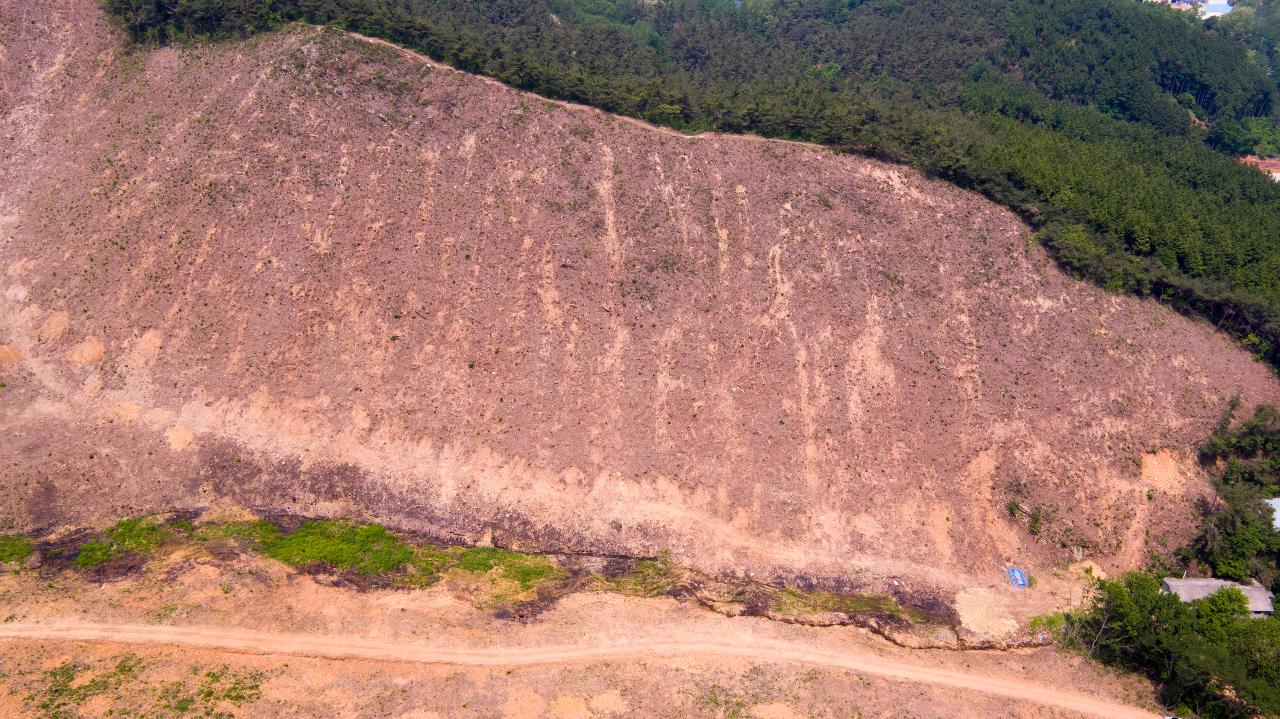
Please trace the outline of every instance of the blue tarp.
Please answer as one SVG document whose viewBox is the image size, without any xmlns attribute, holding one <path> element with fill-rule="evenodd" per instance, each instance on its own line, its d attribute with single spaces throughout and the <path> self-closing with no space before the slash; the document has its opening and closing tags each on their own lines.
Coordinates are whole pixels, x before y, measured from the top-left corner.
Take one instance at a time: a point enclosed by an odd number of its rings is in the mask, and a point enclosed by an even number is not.
<svg viewBox="0 0 1280 719">
<path fill-rule="evenodd" d="M 1028 587 L 1028 581 L 1025 571 L 1017 567 L 1011 567 L 1009 570 L 1009 576 L 1010 584 L 1016 588 L 1020 589 Z"/>
</svg>

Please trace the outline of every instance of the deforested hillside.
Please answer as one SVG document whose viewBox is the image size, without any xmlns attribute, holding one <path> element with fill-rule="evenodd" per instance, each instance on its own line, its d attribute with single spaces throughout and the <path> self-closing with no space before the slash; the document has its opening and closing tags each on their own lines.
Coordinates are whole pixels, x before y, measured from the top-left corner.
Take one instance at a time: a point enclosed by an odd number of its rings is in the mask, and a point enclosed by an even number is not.
<svg viewBox="0 0 1280 719">
<path fill-rule="evenodd" d="M 25 529 L 230 501 L 262 512 L 375 519 L 400 528 L 542 550 L 674 557 L 702 569 L 954 592 L 997 584 L 1009 562 L 1027 566 L 1049 585 L 1055 566 L 1088 559 L 1110 569 L 1138 566 L 1151 546 L 1178 546 L 1197 524 L 1196 499 L 1210 488 L 1188 457 L 1236 394 L 1248 405 L 1280 397 L 1274 376 L 1224 336 L 1153 302 L 1112 294 L 1064 276 L 1011 211 L 911 169 L 798 144 L 722 135 L 686 136 L 508 88 L 336 30 L 296 27 L 241 43 L 127 51 L 90 2 L 4 3 L 0 193 L 0 415 L 4 523 Z"/>
<path fill-rule="evenodd" d="M 211 0 L 107 0 L 103 5 L 130 36 L 146 42 L 240 38 L 297 21 L 344 28 L 413 48 L 460 69 L 500 79 L 516 87 L 689 131 L 748 132 L 774 138 L 809 141 L 903 163 L 986 195 L 1031 222 L 1045 248 L 1070 271 L 1114 290 L 1160 300 L 1229 332 L 1269 362 L 1280 367 L 1280 190 L 1265 176 L 1228 155 L 1276 153 L 1279 113 L 1265 47 L 1252 53 L 1240 42 L 1256 11 L 1256 0 L 1244 0 L 1235 17 L 1203 23 L 1194 14 L 1132 0 L 992 0 L 980 3 L 923 0 L 504 0 L 484 4 L 446 0 L 293 0 L 240 4 Z M 1267 46 L 1264 24 L 1253 44 Z"/>
</svg>

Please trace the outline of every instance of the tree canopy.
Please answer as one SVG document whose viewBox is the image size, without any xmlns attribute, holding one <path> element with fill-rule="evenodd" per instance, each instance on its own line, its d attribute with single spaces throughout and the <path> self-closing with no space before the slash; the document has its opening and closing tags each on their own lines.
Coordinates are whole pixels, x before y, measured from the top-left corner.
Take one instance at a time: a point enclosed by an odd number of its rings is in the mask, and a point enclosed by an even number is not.
<svg viewBox="0 0 1280 719">
<path fill-rule="evenodd" d="M 1242 593 L 1235 589 L 1224 589 L 1202 599 L 1184 604 L 1177 596 L 1160 592 L 1160 579 L 1137 571 L 1114 581 L 1100 581 L 1091 608 L 1070 618 L 1070 639 L 1091 657 L 1146 674 L 1161 684 L 1161 700 L 1180 711 L 1191 710 L 1198 716 L 1231 718 L 1262 715 L 1280 716 L 1280 618 L 1251 619 Z"/>
<path fill-rule="evenodd" d="M 1280 410 L 1271 405 L 1261 405 L 1255 408 L 1253 415 L 1242 422 L 1234 422 L 1238 401 L 1234 401 L 1214 434 L 1201 446 L 1201 462 L 1216 470 L 1217 500 L 1204 504 L 1202 528 L 1192 545 L 1180 551 L 1181 558 L 1189 565 L 1197 563 L 1209 569 L 1214 576 L 1241 581 L 1259 580 L 1280 593 L 1280 531 L 1275 530 L 1273 510 L 1263 499 L 1280 496 Z"/>
</svg>

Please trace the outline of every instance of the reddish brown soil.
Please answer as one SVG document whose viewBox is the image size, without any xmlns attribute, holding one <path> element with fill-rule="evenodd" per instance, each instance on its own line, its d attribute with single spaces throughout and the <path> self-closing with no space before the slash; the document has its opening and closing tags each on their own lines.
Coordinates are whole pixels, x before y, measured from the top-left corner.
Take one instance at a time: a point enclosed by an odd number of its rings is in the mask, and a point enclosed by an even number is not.
<svg viewBox="0 0 1280 719">
<path fill-rule="evenodd" d="M 531 623 L 495 621 L 465 586 L 446 581 L 424 590 L 373 590 L 363 593 L 317 583 L 314 578 L 252 554 L 225 561 L 191 548 L 154 558 L 143 572 L 102 585 L 80 574 L 60 573 L 54 582 L 37 572 L 0 573 L 0 716 L 38 716 L 48 670 L 76 662 L 85 678 L 104 673 L 130 653 L 144 659 L 140 675 L 81 704 L 78 717 L 118 716 L 124 710 L 142 714 L 173 681 L 228 665 L 238 672 L 261 671 L 262 698 L 241 705 L 219 707 L 237 717 L 463 717 L 514 719 L 545 717 L 918 717 L 1153 717 L 1152 686 L 1139 678 L 1120 676 L 1078 656 L 1049 648 L 1011 652 L 905 651 L 851 627 L 812 628 L 753 618 L 726 618 L 668 598 L 648 599 L 593 593 L 571 595 Z"/>
<path fill-rule="evenodd" d="M 1002 567 L 1018 561 L 1040 578 L 1037 607 L 1071 599 L 1052 574 L 1069 560 L 1092 559 L 1110 571 L 1141 564 L 1150 548 L 1173 547 L 1185 537 L 1206 480 L 1186 459 L 1236 393 L 1249 403 L 1280 398 L 1275 378 L 1222 335 L 1153 303 L 1113 295 L 1063 276 L 1009 211 L 908 169 L 803 145 L 721 136 L 690 138 L 514 91 L 345 34 L 303 28 L 242 43 L 126 53 L 88 0 L 0 1 L 0 379 L 1 521 L 23 528 L 212 503 L 225 496 L 260 510 L 376 519 L 396 526 L 537 548 L 637 555 L 670 551 L 679 561 L 712 571 L 819 576 L 855 584 L 982 591 L 983 606 L 1010 602 Z M 1038 537 L 1007 510 L 1010 500 L 1045 517 Z"/>
<path fill-rule="evenodd" d="M 953 719 L 957 717 L 1007 717 L 1011 719 L 1095 719 L 1106 714 L 1067 711 L 969 691 L 861 676 L 847 670 L 819 668 L 768 660 L 708 660 L 702 657 L 619 659 L 563 665 L 482 668 L 237 653 L 186 647 L 50 642 L 0 643 L 0 712 L 13 719 L 40 719 L 44 715 L 25 697 L 42 697 L 43 672 L 70 664 L 81 665 L 85 676 L 107 676 L 124 658 L 141 662 L 141 672 L 121 687 L 83 704 L 78 717 L 104 719 L 141 708 L 154 709 L 164 691 L 183 681 L 189 692 L 208 671 L 232 671 L 236 677 L 261 677 L 261 699 L 240 704 L 222 703 L 216 708 L 240 719 L 295 719 L 299 717 L 388 717 L 392 719 L 603 719 L 617 717 L 679 719 L 721 719 L 726 716 L 756 719 L 845 719 L 849 717 L 911 717 L 921 719 Z M 1134 710 L 1109 717 L 1159 717 L 1158 712 Z"/>
</svg>

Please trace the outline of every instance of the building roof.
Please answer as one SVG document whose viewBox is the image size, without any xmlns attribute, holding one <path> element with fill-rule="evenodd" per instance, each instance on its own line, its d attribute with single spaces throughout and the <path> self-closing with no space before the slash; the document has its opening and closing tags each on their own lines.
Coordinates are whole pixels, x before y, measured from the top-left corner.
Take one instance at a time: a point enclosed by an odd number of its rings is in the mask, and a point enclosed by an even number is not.
<svg viewBox="0 0 1280 719">
<path fill-rule="evenodd" d="M 1176 595 L 1185 603 L 1206 597 L 1223 588 L 1232 587 L 1241 591 L 1247 600 L 1249 611 L 1255 613 L 1269 613 L 1273 611 L 1273 594 L 1258 584 L 1245 585 L 1230 581 L 1218 579 L 1189 579 L 1167 578 L 1163 580 L 1163 590 Z"/>
<path fill-rule="evenodd" d="M 1280 530 L 1280 498 L 1267 500 L 1265 501 L 1273 508 L 1273 525 L 1275 529 Z"/>
<path fill-rule="evenodd" d="M 1272 157 L 1268 158 L 1264 158 L 1254 155 L 1247 155 L 1236 159 L 1241 163 L 1256 167 L 1265 171 L 1275 171 L 1280 170 L 1280 158 Z"/>
</svg>

